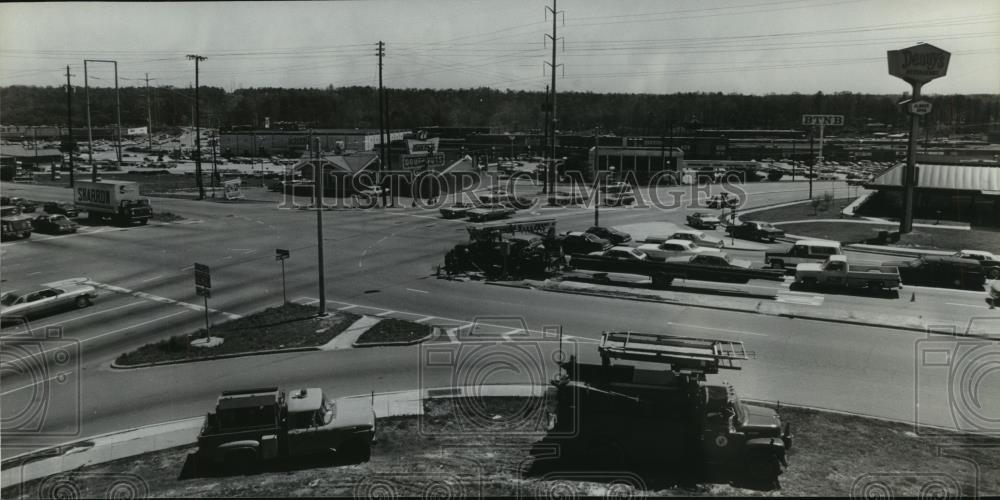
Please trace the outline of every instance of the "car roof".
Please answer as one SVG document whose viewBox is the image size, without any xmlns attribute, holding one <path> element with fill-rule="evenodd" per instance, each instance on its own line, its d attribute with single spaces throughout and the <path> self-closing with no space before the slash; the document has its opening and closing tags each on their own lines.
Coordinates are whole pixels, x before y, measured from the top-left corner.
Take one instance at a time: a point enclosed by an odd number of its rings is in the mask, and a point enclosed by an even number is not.
<svg viewBox="0 0 1000 500">
<path fill-rule="evenodd" d="M 609 249 L 610 250 L 618 250 L 630 252 L 637 249 L 636 248 L 628 246 L 614 246 Z"/>
<path fill-rule="evenodd" d="M 961 250 L 960 253 L 962 253 L 972 255 L 990 256 L 991 257 L 995 255 L 990 252 L 983 251 L 977 250 Z"/>
<path fill-rule="evenodd" d="M 830 246 L 841 247 L 841 243 L 836 241 L 829 240 L 815 239 L 804 239 L 798 240 L 793 245 L 800 246 Z"/>
<path fill-rule="evenodd" d="M 930 262 L 942 262 L 967 266 L 972 266 L 979 267 L 980 263 L 973 259 L 964 258 L 952 256 L 936 255 L 923 255 L 923 260 Z"/>
</svg>

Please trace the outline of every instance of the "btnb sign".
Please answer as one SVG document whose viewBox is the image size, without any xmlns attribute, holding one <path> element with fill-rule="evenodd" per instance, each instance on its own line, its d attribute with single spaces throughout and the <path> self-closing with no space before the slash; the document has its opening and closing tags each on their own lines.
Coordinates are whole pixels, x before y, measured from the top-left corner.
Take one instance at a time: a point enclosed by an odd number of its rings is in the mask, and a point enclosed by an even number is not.
<svg viewBox="0 0 1000 500">
<path fill-rule="evenodd" d="M 809 126 L 842 126 L 844 123 L 844 119 L 843 115 L 802 115 L 802 125 Z"/>
<path fill-rule="evenodd" d="M 887 52 L 889 74 L 908 82 L 912 85 L 918 85 L 946 75 L 951 53 L 929 44 L 919 44 L 911 47 L 899 50 L 891 50 Z"/>
</svg>

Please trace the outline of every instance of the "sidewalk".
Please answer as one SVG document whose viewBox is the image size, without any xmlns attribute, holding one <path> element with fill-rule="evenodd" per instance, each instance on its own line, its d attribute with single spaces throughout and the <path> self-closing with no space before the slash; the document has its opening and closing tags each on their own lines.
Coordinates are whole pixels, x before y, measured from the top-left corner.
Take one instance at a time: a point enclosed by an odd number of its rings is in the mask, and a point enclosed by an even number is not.
<svg viewBox="0 0 1000 500">
<path fill-rule="evenodd" d="M 0 482 L 4 488 L 78 468 L 171 448 L 195 443 L 205 418 L 200 416 L 100 435 L 16 456 L 4 461 Z M 485 385 L 422 389 L 351 396 L 346 398 L 371 398 L 376 418 L 422 415 L 425 400 L 440 398 L 473 397 L 538 397 L 543 395 L 549 386 L 521 385 Z M 48 456 L 32 461 L 26 461 L 31 455 Z M 58 456 L 49 456 L 57 452 Z"/>
<path fill-rule="evenodd" d="M 356 321 L 346 329 L 327 343 L 319 347 L 319 350 L 326 351 L 352 348 L 352 344 L 366 331 L 381 321 L 383 318 L 365 315 Z"/>
</svg>

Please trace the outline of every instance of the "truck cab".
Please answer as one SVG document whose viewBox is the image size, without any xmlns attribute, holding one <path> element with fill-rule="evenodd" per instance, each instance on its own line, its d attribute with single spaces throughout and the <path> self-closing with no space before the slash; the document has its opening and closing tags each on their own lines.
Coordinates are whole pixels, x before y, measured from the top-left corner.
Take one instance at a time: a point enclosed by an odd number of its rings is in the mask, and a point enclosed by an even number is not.
<svg viewBox="0 0 1000 500">
<path fill-rule="evenodd" d="M 901 283 L 898 268 L 891 266 L 849 264 L 845 255 L 832 255 L 824 264 L 806 263 L 800 264 L 796 267 L 795 280 L 797 284 L 851 288 L 867 288 L 875 290 L 885 290 L 899 288 Z"/>
<path fill-rule="evenodd" d="M 251 466 L 259 462 L 284 457 L 356 453 L 367 459 L 375 431 L 375 416 L 368 398 L 344 398 L 329 401 L 320 388 L 299 389 L 288 394 L 275 387 L 222 392 L 214 412 L 208 413 L 198 438 L 199 454 L 206 463 Z"/>
<path fill-rule="evenodd" d="M 828 260 L 832 255 L 843 255 L 842 248 L 840 242 L 816 239 L 803 239 L 795 242 L 791 248 L 783 252 L 765 252 L 765 264 L 774 269 L 784 269 L 788 272 L 794 272 L 798 264 L 805 263 L 822 263 Z"/>
<path fill-rule="evenodd" d="M 29 238 L 34 228 L 33 227 L 31 216 L 23 215 L 20 206 L 0 206 L 0 230 L 1 228 L 0 237 L 5 240 L 12 239 Z"/>
</svg>

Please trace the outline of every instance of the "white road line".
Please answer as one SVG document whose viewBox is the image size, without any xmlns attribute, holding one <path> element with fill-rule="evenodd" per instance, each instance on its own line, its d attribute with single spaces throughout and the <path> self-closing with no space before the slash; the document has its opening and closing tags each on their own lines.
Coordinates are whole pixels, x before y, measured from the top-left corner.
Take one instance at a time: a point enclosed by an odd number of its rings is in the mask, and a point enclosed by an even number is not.
<svg viewBox="0 0 1000 500">
<path fill-rule="evenodd" d="M 396 313 L 396 311 L 388 310 L 384 310 L 383 312 L 376 314 L 375 315 L 375 316 L 380 317 L 386 317 L 392 314 Z"/>
<path fill-rule="evenodd" d="M 159 274 L 152 277 L 142 280 L 140 281 L 143 283 L 145 283 L 156 280 L 157 279 L 162 277 L 164 275 Z"/>
<path fill-rule="evenodd" d="M 761 333 L 736 330 L 721 328 L 707 327 L 705 326 L 689 324 L 668 322 L 667 324 L 670 325 L 689 328 L 703 329 L 708 330 L 719 331 L 733 333 L 767 337 L 770 335 Z"/>
<path fill-rule="evenodd" d="M 435 318 L 434 316 L 425 316 L 423 317 L 413 321 L 417 323 L 422 323 L 426 321 L 428 321 Z"/>
<path fill-rule="evenodd" d="M 969 304 L 953 303 L 945 303 L 948 305 L 967 307 L 971 308 L 982 309 L 988 309 L 988 306 L 984 304 L 985 305 L 973 305 Z"/>
<path fill-rule="evenodd" d="M 133 302 L 111 308 L 98 311 L 88 314 L 71 318 L 54 323 L 51 323 L 35 327 L 35 329 L 43 329 L 51 326 L 55 326 L 97 315 L 124 308 L 142 304 L 142 300 Z M 11 334 L 12 335 L 20 335 L 22 332 Z M 0 338 L 4 338 L 11 335 L 6 335 Z"/>
<path fill-rule="evenodd" d="M 339 311 L 345 311 L 354 308 L 358 307 L 360 306 L 356 305 L 351 304 L 353 305 L 349 305 L 336 309 Z"/>
<path fill-rule="evenodd" d="M 31 276 L 41 274 L 42 272 L 38 271 L 40 272 L 36 272 L 28 273 L 27 276 Z"/>
<path fill-rule="evenodd" d="M 53 380 L 70 375 L 74 372 L 70 371 L 67 371 L 65 372 L 61 372 L 48 378 L 44 380 L 35 382 L 21 387 L 0 393 L 0 396 L 5 396 L 39 384 L 46 383 Z"/>
<path fill-rule="evenodd" d="M 82 281 L 87 284 L 114 292 L 124 294 L 157 302 L 180 306 L 192 310 L 201 312 L 205 310 L 204 306 L 179 301 L 160 296 L 150 294 L 125 288 L 89 280 Z M 236 314 L 209 308 L 207 308 L 209 312 L 225 315 L 228 319 L 239 319 L 243 316 Z"/>
</svg>

